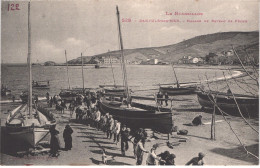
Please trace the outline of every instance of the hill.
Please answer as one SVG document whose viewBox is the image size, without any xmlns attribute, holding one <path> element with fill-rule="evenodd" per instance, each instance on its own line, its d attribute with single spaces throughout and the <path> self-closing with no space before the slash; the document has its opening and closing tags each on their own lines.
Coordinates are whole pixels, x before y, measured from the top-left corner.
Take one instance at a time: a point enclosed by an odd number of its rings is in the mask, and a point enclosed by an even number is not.
<svg viewBox="0 0 260 168">
<path fill-rule="evenodd" d="M 149 59 L 156 58 L 162 61 L 169 62 L 176 62 L 184 56 L 200 57 L 204 57 L 210 52 L 218 54 L 232 49 L 232 44 L 236 48 L 242 48 L 245 46 L 255 45 L 259 45 L 259 31 L 254 31 L 252 32 L 219 32 L 217 33 L 198 36 L 178 43 L 166 46 L 145 48 L 127 49 L 124 50 L 125 55 L 125 59 L 133 61 L 140 61 Z M 85 59 L 90 61 L 96 59 L 100 59 L 103 57 L 108 57 L 109 55 L 120 58 L 120 51 L 119 50 L 115 51 L 112 51 L 108 53 L 104 53 L 92 56 Z M 258 51 L 254 52 L 253 56 L 258 59 L 259 48 Z M 79 58 L 75 59 L 79 61 Z"/>
</svg>

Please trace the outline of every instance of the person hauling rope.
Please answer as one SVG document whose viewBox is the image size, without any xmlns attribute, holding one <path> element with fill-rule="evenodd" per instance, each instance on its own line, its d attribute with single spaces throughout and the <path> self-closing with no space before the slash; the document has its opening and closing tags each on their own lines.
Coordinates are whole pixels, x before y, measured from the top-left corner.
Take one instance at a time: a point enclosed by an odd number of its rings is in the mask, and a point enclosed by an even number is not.
<svg viewBox="0 0 260 168">
<path fill-rule="evenodd" d="M 158 144 L 154 144 L 151 149 L 149 153 L 148 154 L 147 160 L 146 161 L 146 165 L 157 165 L 156 162 L 157 159 L 159 162 L 160 159 L 156 154 L 155 152 L 156 150 L 159 146 Z"/>
<path fill-rule="evenodd" d="M 127 130 L 129 129 L 127 129 L 125 124 L 123 124 L 120 132 L 121 138 L 121 152 L 123 156 L 125 156 L 125 152 L 127 151 L 129 147 L 128 145 L 128 141 L 130 141 L 129 136 L 130 131 Z"/>
<path fill-rule="evenodd" d="M 142 165 L 144 151 L 146 153 L 150 152 L 144 148 L 145 139 L 146 139 L 143 135 L 142 137 L 138 142 L 136 146 L 136 151 L 135 149 L 136 153 L 136 165 Z"/>
<path fill-rule="evenodd" d="M 114 142 L 117 144 L 119 141 L 119 136 L 121 123 L 116 120 L 114 122 L 113 135 L 114 133 Z"/>
</svg>

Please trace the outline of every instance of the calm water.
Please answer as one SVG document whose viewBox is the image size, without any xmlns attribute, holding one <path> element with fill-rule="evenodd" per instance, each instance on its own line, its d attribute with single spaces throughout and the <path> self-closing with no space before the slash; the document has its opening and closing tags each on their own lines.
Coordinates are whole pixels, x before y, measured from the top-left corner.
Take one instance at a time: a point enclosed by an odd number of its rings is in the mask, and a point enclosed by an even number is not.
<svg viewBox="0 0 260 168">
<path fill-rule="evenodd" d="M 172 68 L 170 65 L 127 65 L 127 69 L 128 81 L 129 85 L 132 86 L 132 90 L 137 90 L 157 88 L 156 84 L 171 83 L 175 82 L 175 80 Z M 64 89 L 68 87 L 68 82 L 66 68 L 65 66 L 33 66 L 33 80 L 37 81 L 42 80 L 50 80 L 51 89 L 49 91 L 51 95 L 59 93 L 60 89 Z M 8 88 L 12 90 L 12 94 L 18 95 L 27 88 L 27 83 L 28 75 L 26 66 L 2 66 L 2 75 L 1 80 L 3 84 L 8 86 Z M 84 66 L 84 79 L 85 87 L 95 88 L 102 84 L 113 84 L 112 72 L 110 67 L 105 68 L 95 69 L 94 66 Z M 209 78 L 222 77 L 222 70 L 214 69 L 203 69 L 194 67 L 192 68 L 178 67 L 174 70 L 176 71 L 179 82 L 199 81 L 199 75 L 201 79 L 205 79 L 205 73 Z M 81 66 L 69 66 L 69 72 L 71 87 L 82 87 Z M 114 71 L 116 84 L 122 85 L 122 73 L 120 65 L 114 65 Z M 41 96 L 45 95 L 46 91 L 34 91 Z"/>
</svg>

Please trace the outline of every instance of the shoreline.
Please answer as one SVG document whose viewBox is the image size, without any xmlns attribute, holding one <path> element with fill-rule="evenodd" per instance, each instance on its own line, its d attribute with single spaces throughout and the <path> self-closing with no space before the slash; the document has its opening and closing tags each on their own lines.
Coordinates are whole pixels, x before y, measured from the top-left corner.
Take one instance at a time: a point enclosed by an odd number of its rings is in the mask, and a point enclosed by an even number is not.
<svg viewBox="0 0 260 168">
<path fill-rule="evenodd" d="M 189 99 L 189 101 L 174 102 L 174 109 L 176 109 L 173 114 L 174 125 L 180 129 L 184 129 L 188 130 L 188 135 L 184 136 L 187 140 L 186 142 L 181 142 L 180 145 L 176 146 L 172 149 L 167 147 L 166 142 L 168 141 L 166 134 L 155 133 L 156 139 L 152 138 L 152 134 L 148 129 L 148 140 L 145 145 L 145 149 L 149 150 L 153 144 L 157 143 L 162 144 L 157 150 L 157 154 L 158 154 L 167 150 L 176 155 L 175 163 L 179 166 L 184 165 L 189 160 L 200 152 L 206 153 L 206 165 L 255 165 L 259 164 L 259 161 L 249 155 L 247 155 L 223 119 L 221 115 L 216 114 L 216 121 L 223 121 L 221 122 L 216 122 L 216 140 L 214 141 L 210 140 L 210 124 L 194 127 L 184 125 L 190 123 L 195 116 L 199 115 L 203 115 L 203 122 L 207 123 L 211 122 L 211 112 L 202 112 L 196 102 L 196 95 L 188 95 L 186 96 L 181 96 L 178 98 L 185 100 Z M 88 126 L 83 122 L 77 122 L 75 119 L 75 112 L 71 119 L 69 116 L 69 111 L 65 109 L 65 114 L 61 114 L 53 108 L 46 108 L 54 114 L 57 121 L 57 125 L 56 127 L 60 133 L 59 136 L 62 148 L 64 145 L 62 134 L 63 130 L 66 124 L 70 124 L 74 131 L 73 135 L 73 146 L 71 151 L 65 151 L 61 150 L 59 158 L 51 158 L 47 155 L 31 156 L 20 158 L 5 152 L 1 152 L 2 160 L 2 165 L 62 165 L 89 165 L 103 165 L 101 162 L 102 148 L 106 149 L 107 154 L 116 158 L 108 164 L 110 165 L 135 165 L 135 160 L 133 156 L 133 147 L 131 143 L 125 157 L 121 156 L 120 143 L 116 145 L 113 140 L 107 139 L 105 134 L 93 127 Z M 250 127 L 244 123 L 242 117 L 230 117 L 229 115 L 228 120 L 231 124 L 249 151 L 257 155 L 259 146 L 258 137 Z M 178 142 L 178 136 L 175 131 L 170 137 L 170 142 Z M 249 122 L 258 128 L 258 119 L 248 119 Z M 5 104 L 1 110 L 3 116 L 7 110 L 11 104 Z M 144 160 L 142 165 L 144 165 L 148 154 L 144 154 Z M 49 141 L 50 137 L 48 136 L 44 141 Z M 1 123 L 4 124 L 3 118 L 1 118 Z M 46 102 L 43 101 L 44 106 L 46 107 Z M 12 108 L 18 105 L 16 102 Z"/>
</svg>

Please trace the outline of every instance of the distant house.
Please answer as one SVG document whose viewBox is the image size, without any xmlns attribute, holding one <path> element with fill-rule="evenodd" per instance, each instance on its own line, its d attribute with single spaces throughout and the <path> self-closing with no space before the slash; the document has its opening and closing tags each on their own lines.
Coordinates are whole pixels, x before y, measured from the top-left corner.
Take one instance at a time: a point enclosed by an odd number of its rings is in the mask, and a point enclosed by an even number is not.
<svg viewBox="0 0 260 168">
<path fill-rule="evenodd" d="M 153 65 L 158 64 L 159 60 L 158 62 L 158 59 L 147 59 L 146 61 L 142 61 L 141 64 L 148 65 L 146 64 Z"/>
<path fill-rule="evenodd" d="M 233 56 L 234 54 L 233 50 L 230 50 L 224 53 L 226 54 L 224 55 L 229 56 Z"/>
<path fill-rule="evenodd" d="M 190 59 L 192 59 L 192 57 L 190 56 L 183 56 L 182 61 L 180 61 L 184 64 L 186 64 L 190 63 Z"/>
<path fill-rule="evenodd" d="M 102 62 L 105 64 L 110 64 L 113 63 L 111 64 L 115 63 L 119 63 L 119 59 L 115 57 L 102 57 Z"/>
<path fill-rule="evenodd" d="M 195 64 L 199 62 L 199 59 L 196 57 L 189 59 L 189 63 L 191 63 Z"/>
<path fill-rule="evenodd" d="M 149 59 L 151 60 L 147 60 L 148 65 L 149 64 L 153 64 L 152 65 L 158 64 L 158 59 Z"/>
<path fill-rule="evenodd" d="M 183 58 L 179 60 L 178 59 L 178 63 L 185 64 L 196 64 L 200 62 L 204 62 L 204 59 L 201 57 L 197 57 L 187 56 L 183 56 Z"/>
</svg>

